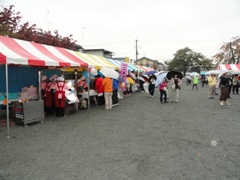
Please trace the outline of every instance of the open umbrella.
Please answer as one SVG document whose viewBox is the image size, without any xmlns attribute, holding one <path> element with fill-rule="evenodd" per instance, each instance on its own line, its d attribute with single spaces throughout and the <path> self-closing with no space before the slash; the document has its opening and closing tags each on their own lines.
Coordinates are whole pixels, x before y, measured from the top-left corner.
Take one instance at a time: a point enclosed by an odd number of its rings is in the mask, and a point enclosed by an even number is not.
<svg viewBox="0 0 240 180">
<path fill-rule="evenodd" d="M 169 71 L 166 76 L 168 79 L 172 79 L 171 78 L 175 76 L 173 75 L 177 75 L 177 77 L 181 79 L 183 78 L 183 74 L 181 72 L 172 70 L 173 71 Z"/>
<path fill-rule="evenodd" d="M 130 77 L 127 77 L 127 81 L 128 80 L 130 84 L 134 84 L 134 80 Z"/>
<path fill-rule="evenodd" d="M 193 79 L 189 76 L 185 76 L 187 80 L 188 79 L 191 80 Z"/>
<path fill-rule="evenodd" d="M 148 75 L 153 74 L 157 72 L 156 70 L 151 70 L 146 73 Z"/>
<path fill-rule="evenodd" d="M 157 77 L 161 74 L 167 72 L 165 71 L 159 71 L 153 74 Z"/>
<path fill-rule="evenodd" d="M 143 78 L 147 78 L 148 80 L 149 76 L 147 75 L 142 75 Z"/>
<path fill-rule="evenodd" d="M 155 87 L 158 87 L 159 84 L 161 84 L 168 73 L 169 72 L 165 72 L 161 74 L 157 77 L 155 84 Z"/>
<path fill-rule="evenodd" d="M 119 76 L 119 73 L 113 69 L 111 68 L 103 68 L 99 71 L 106 77 L 109 77 L 117 80 Z"/>
<path fill-rule="evenodd" d="M 196 72 L 192 72 L 191 74 L 190 72 L 190 76 L 200 76 L 200 74 Z"/>
<path fill-rule="evenodd" d="M 137 77 L 133 74 L 135 73 L 130 72 L 129 75 L 131 78 L 135 80 L 136 78 Z"/>
<path fill-rule="evenodd" d="M 144 78 L 142 77 L 138 77 L 135 79 L 145 82 Z"/>
<path fill-rule="evenodd" d="M 222 71 L 220 70 L 209 70 L 211 71 L 207 71 L 206 74 L 206 75 L 217 74 L 218 74 Z"/>
<path fill-rule="evenodd" d="M 221 70 L 221 71 L 218 76 L 219 79 L 224 73 L 232 74 L 231 73 L 231 71 L 229 70 Z"/>
</svg>

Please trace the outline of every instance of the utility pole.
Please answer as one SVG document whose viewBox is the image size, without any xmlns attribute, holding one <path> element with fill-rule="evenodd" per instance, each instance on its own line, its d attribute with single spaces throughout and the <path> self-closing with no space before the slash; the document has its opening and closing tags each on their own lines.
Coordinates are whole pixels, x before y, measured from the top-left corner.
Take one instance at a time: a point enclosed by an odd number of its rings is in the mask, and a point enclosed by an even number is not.
<svg viewBox="0 0 240 180">
<path fill-rule="evenodd" d="M 49 15 L 50 11 L 46 9 L 45 9 L 47 12 L 47 19 L 48 31 L 49 33 L 49 22 L 50 24 L 49 19 Z"/>
<path fill-rule="evenodd" d="M 134 61 L 137 61 L 138 55 L 138 43 L 137 45 L 138 41 L 136 38 L 136 60 Z"/>
<path fill-rule="evenodd" d="M 84 30 L 86 30 L 86 28 L 84 27 L 80 27 L 82 30 L 82 48 L 84 45 Z"/>
</svg>

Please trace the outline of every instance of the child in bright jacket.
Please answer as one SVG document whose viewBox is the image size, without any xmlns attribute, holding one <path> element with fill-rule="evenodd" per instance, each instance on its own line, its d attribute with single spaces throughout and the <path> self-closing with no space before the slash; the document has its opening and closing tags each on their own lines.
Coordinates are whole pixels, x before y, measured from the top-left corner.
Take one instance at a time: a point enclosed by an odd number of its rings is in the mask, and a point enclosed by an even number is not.
<svg viewBox="0 0 240 180">
<path fill-rule="evenodd" d="M 167 103 L 167 93 L 166 92 L 168 87 L 168 83 L 166 79 L 164 79 L 162 83 L 159 85 L 160 97 L 160 101 L 161 103 Z M 163 101 L 163 96 L 164 98 L 164 102 Z"/>
</svg>

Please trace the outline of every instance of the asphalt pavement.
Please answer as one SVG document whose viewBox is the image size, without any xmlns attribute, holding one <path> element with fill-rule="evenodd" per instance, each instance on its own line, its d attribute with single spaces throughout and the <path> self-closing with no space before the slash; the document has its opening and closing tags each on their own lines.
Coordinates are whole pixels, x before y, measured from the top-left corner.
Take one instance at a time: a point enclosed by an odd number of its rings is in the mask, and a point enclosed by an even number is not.
<svg viewBox="0 0 240 180">
<path fill-rule="evenodd" d="M 156 89 L 153 99 L 145 92 L 136 92 L 130 96 L 120 100 L 120 105 L 109 110 L 105 110 L 103 106 L 96 106 L 92 104 L 90 110 L 80 110 L 73 114 L 67 115 L 66 118 L 46 117 L 44 124 L 36 123 L 31 124 L 27 127 L 16 125 L 10 127 L 10 136 L 8 140 L 6 127 L 0 125 L 0 180 L 7 180 L 84 180 L 196 180 L 240 180 L 240 129 L 239 106 L 240 95 L 231 94 L 230 106 L 219 106 L 219 94 L 213 99 L 208 99 L 208 86 L 202 87 L 198 83 L 198 90 L 192 90 L 191 86 L 183 84 L 179 94 L 179 103 L 172 103 L 160 104 L 159 93 Z"/>
</svg>

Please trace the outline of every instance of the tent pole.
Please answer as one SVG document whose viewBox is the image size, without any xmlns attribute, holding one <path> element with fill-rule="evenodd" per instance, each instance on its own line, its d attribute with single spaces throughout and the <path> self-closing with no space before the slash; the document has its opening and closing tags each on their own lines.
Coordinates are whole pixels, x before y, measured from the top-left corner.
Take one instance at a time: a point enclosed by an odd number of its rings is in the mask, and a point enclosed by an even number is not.
<svg viewBox="0 0 240 180">
<path fill-rule="evenodd" d="M 9 96 L 8 81 L 8 66 L 7 61 L 5 65 L 6 80 L 6 104 L 7 118 L 7 138 L 10 138 L 9 127 L 9 98 L 8 100 Z"/>
<path fill-rule="evenodd" d="M 43 99 L 42 98 L 42 87 L 41 83 L 42 71 L 38 71 L 38 88 L 39 100 Z"/>
<path fill-rule="evenodd" d="M 87 79 L 88 83 L 88 110 L 90 110 L 90 76 L 89 78 L 90 74 L 90 71 L 89 73 L 90 69 L 88 66 L 88 81 Z"/>
</svg>

